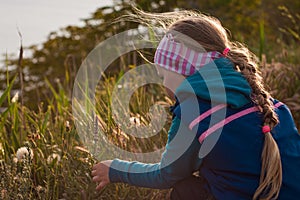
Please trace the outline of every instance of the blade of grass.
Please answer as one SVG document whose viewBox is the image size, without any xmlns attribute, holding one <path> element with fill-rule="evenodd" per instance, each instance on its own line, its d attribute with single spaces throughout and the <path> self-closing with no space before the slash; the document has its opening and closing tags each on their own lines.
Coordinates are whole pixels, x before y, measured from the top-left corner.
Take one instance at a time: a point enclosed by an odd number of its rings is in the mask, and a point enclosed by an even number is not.
<svg viewBox="0 0 300 200">
<path fill-rule="evenodd" d="M 8 84 L 8 86 L 3 93 L 0 98 L 0 107 L 1 107 L 6 98 L 7 97 L 8 97 L 12 88 L 14 82 L 16 78 L 16 76 L 15 76 L 12 81 Z"/>
</svg>

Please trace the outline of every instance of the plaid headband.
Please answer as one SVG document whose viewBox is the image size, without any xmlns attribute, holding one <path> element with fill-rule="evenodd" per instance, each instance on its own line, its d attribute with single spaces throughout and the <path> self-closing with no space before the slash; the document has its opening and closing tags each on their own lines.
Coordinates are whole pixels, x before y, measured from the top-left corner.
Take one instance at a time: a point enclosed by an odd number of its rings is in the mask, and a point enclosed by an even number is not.
<svg viewBox="0 0 300 200">
<path fill-rule="evenodd" d="M 206 52 L 197 52 L 187 47 L 181 43 L 175 42 L 171 34 L 168 34 L 163 37 L 158 46 L 155 53 L 154 59 L 154 63 L 168 70 L 184 75 L 188 76 L 193 74 L 203 66 L 211 62 L 215 59 L 225 56 L 216 51 Z"/>
</svg>

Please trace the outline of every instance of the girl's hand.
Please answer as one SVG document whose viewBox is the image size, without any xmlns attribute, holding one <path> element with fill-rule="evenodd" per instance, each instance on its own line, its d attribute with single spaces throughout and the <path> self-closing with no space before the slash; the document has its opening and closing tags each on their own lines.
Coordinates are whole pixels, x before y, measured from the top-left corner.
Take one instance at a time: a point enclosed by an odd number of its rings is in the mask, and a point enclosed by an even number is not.
<svg viewBox="0 0 300 200">
<path fill-rule="evenodd" d="M 98 163 L 94 165 L 92 169 L 92 173 L 91 173 L 93 178 L 91 179 L 95 182 L 99 182 L 99 183 L 96 188 L 96 190 L 100 190 L 104 188 L 109 182 L 110 184 L 109 175 L 109 168 L 112 162 L 112 160 L 107 160 Z"/>
</svg>

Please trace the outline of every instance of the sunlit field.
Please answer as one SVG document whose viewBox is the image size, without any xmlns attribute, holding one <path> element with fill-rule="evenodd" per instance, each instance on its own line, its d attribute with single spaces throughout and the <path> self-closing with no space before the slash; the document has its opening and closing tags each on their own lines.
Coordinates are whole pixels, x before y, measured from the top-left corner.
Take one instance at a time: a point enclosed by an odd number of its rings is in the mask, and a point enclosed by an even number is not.
<svg viewBox="0 0 300 200">
<path fill-rule="evenodd" d="M 15 62 L 17 67 L 15 71 L 9 70 L 9 58 L 1 70 L 2 89 L 0 100 L 0 199 L 6 200 L 17 199 L 66 199 L 94 199 L 113 200 L 118 199 L 155 200 L 168 199 L 171 190 L 163 190 L 140 188 L 123 184 L 110 184 L 100 191 L 95 190 L 96 186 L 91 177 L 91 169 L 105 151 L 100 148 L 99 155 L 94 155 L 82 140 L 82 133 L 75 127 L 75 121 L 80 119 L 75 118 L 72 112 L 72 89 L 76 73 L 75 68 L 79 66 L 82 60 L 78 58 L 76 66 L 68 62 L 74 58 L 69 50 L 74 50 L 83 57 L 86 56 L 86 52 L 77 49 L 83 48 L 87 51 L 92 49 L 98 41 L 97 31 L 88 33 L 92 36 L 94 43 L 87 46 L 82 42 L 68 38 L 64 42 L 73 47 L 66 50 L 60 46 L 64 38 L 49 39 L 44 45 L 60 56 L 56 57 L 48 57 L 41 51 L 34 52 L 43 58 L 49 58 L 50 62 L 38 61 L 32 58 L 22 60 L 22 54 Z M 159 85 L 151 84 L 139 88 L 133 94 L 129 103 L 130 116 L 125 120 L 128 127 L 137 129 L 142 126 L 148 126 L 153 117 L 149 111 L 152 105 L 158 104 L 164 107 L 167 113 L 166 122 L 161 131 L 155 136 L 145 139 L 136 138 L 120 128 L 114 119 L 119 116 L 113 116 L 111 101 L 113 88 L 117 85 L 120 78 L 127 70 L 137 66 L 125 60 L 117 70 L 107 74 L 97 85 L 94 108 L 96 116 L 86 126 L 94 126 L 97 120 L 97 129 L 101 129 L 104 133 L 108 142 L 130 152 L 151 152 L 164 147 L 167 141 L 167 134 L 172 117 L 167 108 L 173 103 L 166 95 L 165 88 Z M 256 49 L 260 58 L 260 67 L 266 86 L 273 97 L 288 105 L 293 115 L 298 131 L 300 127 L 300 67 L 298 55 L 300 54 L 299 43 L 300 39 L 297 27 L 289 30 L 295 31 L 295 42 L 282 45 L 286 47 L 290 44 L 291 48 L 281 48 L 280 52 L 275 54 L 273 48 L 277 43 L 265 47 L 264 42 L 267 37 L 265 32 L 260 28 L 260 36 L 253 41 L 260 43 L 255 46 L 262 49 Z M 24 86 L 23 78 L 26 82 L 28 77 L 18 71 L 21 66 L 26 64 L 35 66 L 32 77 L 40 73 L 43 90 L 35 89 L 31 90 Z M 49 68 L 57 64 L 62 72 L 59 77 L 56 73 L 50 78 L 45 75 L 40 66 L 49 64 Z M 80 28 L 68 27 L 71 33 L 84 32 Z M 95 20 L 104 17 L 101 14 L 94 16 Z M 136 53 L 137 60 L 144 60 Z M 110 27 L 111 35 L 116 32 Z M 56 63 L 58 58 L 64 60 Z M 95 143 L 95 147 L 103 145 Z M 275 57 L 268 57 L 269 53 Z M 120 101 L 124 98 L 120 95 Z M 129 82 L 127 87 L 131 87 Z M 63 49 L 60 53 L 59 48 Z"/>
</svg>

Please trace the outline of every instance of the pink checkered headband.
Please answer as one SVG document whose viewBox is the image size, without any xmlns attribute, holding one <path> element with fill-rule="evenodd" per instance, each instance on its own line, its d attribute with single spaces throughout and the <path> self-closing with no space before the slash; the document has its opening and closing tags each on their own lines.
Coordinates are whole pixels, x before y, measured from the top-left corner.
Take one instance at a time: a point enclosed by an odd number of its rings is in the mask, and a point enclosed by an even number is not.
<svg viewBox="0 0 300 200">
<path fill-rule="evenodd" d="M 194 74 L 198 70 L 203 66 L 211 62 L 216 59 L 226 56 L 230 48 L 225 48 L 222 54 L 216 51 L 206 52 L 197 52 L 187 47 L 183 44 L 174 41 L 172 35 L 168 34 L 163 37 L 159 44 L 155 53 L 154 59 L 154 63 L 168 70 L 187 76 Z"/>
</svg>

